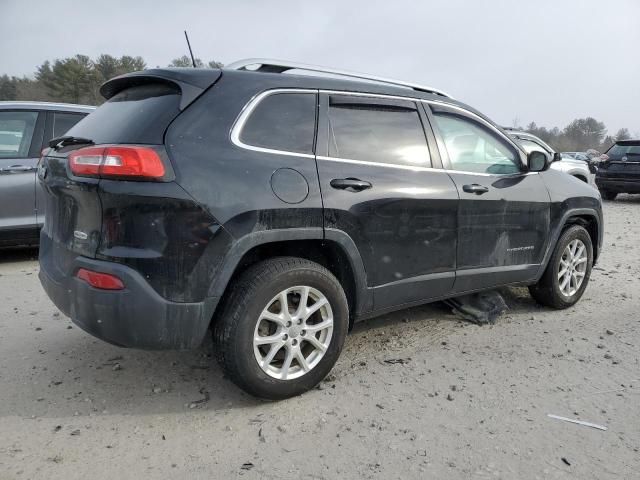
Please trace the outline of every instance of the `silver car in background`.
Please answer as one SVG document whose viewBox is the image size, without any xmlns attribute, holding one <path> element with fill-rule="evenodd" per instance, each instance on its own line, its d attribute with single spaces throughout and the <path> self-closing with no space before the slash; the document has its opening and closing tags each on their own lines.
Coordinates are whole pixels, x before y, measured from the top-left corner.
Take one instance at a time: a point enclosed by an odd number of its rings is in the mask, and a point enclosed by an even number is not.
<svg viewBox="0 0 640 480">
<path fill-rule="evenodd" d="M 41 187 L 36 179 L 36 171 L 41 152 L 47 145 L 48 140 L 62 135 L 88 114 L 96 107 L 40 102 L 10 102 L 0 101 L 0 247 L 19 245 L 34 245 L 38 243 L 40 228 L 44 220 L 42 193 Z"/>
<path fill-rule="evenodd" d="M 586 183 L 596 188 L 595 181 L 595 167 L 584 161 L 570 158 L 561 157 L 555 153 L 554 149 L 538 137 L 527 132 L 510 129 L 506 129 L 507 133 L 524 148 L 527 153 L 536 150 L 541 151 L 547 154 L 551 163 L 550 168 L 561 171 L 573 176 Z M 559 157 L 562 159 L 553 161 Z"/>
</svg>

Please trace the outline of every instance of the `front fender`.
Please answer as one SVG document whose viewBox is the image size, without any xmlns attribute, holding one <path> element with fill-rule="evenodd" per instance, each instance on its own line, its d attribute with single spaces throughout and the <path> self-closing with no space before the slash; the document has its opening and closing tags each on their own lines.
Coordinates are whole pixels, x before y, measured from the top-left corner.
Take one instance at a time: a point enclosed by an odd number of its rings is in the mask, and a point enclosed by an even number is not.
<svg viewBox="0 0 640 480">
<path fill-rule="evenodd" d="M 597 229 L 597 240 L 594 245 L 594 266 L 602 247 L 603 233 L 603 220 L 601 211 L 593 208 L 574 208 L 566 211 L 553 228 L 550 236 L 550 240 L 548 245 L 541 265 L 536 277 L 536 282 L 542 277 L 555 248 L 560 236 L 572 217 L 591 217 L 596 221 Z"/>
</svg>

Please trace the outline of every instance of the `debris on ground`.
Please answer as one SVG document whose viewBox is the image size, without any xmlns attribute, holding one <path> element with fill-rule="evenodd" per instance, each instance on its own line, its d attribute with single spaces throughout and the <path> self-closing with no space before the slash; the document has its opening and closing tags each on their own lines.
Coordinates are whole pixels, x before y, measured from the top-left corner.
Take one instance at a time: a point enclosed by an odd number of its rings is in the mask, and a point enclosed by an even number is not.
<svg viewBox="0 0 640 480">
<path fill-rule="evenodd" d="M 493 291 L 482 292 L 466 295 L 452 299 L 444 300 L 444 303 L 452 309 L 452 313 L 466 320 L 479 325 L 494 323 L 498 316 L 508 309 L 508 307 L 502 296 L 498 291 L 492 290 Z"/>
<path fill-rule="evenodd" d="M 565 457 L 561 457 L 562 462 L 566 464 L 567 466 L 571 466 L 571 464 Z"/>
<path fill-rule="evenodd" d="M 199 391 L 203 396 L 203 398 L 193 401 L 189 404 L 189 408 L 193 409 L 198 407 L 206 403 L 210 400 L 210 396 L 208 391 L 203 387 Z"/>
<path fill-rule="evenodd" d="M 555 415 L 553 414 L 548 414 L 548 417 L 564 421 L 594 428 L 605 431 L 607 430 L 607 427 L 596 424 L 589 422 L 564 417 Z"/>
<path fill-rule="evenodd" d="M 247 463 L 243 463 L 241 467 L 242 470 L 251 470 L 254 466 L 254 464 L 250 462 L 245 462 Z"/>
<path fill-rule="evenodd" d="M 407 364 L 412 359 L 408 358 L 399 358 L 395 359 L 388 359 L 384 360 L 384 363 L 389 364 Z"/>
<path fill-rule="evenodd" d="M 209 368 L 209 366 L 207 365 L 191 365 L 190 368 L 196 370 L 208 370 Z"/>
</svg>

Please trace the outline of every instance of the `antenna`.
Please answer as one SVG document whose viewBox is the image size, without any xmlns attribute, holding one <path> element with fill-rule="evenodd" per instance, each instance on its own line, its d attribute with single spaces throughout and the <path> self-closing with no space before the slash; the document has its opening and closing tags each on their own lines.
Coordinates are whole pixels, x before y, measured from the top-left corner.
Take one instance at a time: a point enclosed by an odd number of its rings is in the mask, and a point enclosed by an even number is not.
<svg viewBox="0 0 640 480">
<path fill-rule="evenodd" d="M 193 68 L 197 68 L 196 63 L 192 50 L 187 32 L 185 29 L 184 33 L 188 47 L 192 62 Z"/>
</svg>

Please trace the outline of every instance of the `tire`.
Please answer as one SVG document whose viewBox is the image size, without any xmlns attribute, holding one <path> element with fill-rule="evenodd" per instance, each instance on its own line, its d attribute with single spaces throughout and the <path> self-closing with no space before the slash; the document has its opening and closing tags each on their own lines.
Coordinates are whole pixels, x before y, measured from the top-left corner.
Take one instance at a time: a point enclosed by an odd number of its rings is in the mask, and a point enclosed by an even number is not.
<svg viewBox="0 0 640 480">
<path fill-rule="evenodd" d="M 557 309 L 565 309 L 575 304 L 581 297 L 588 284 L 593 263 L 593 246 L 588 232 L 580 225 L 572 225 L 563 232 L 558 241 L 544 273 L 538 283 L 529 287 L 529 291 L 534 299 L 541 304 Z M 573 277 L 565 284 L 566 276 L 559 278 L 561 274 L 561 261 L 564 262 L 562 268 L 566 270 L 564 265 L 571 262 L 571 256 L 565 253 L 570 244 L 584 246 L 586 260 L 574 265 L 574 272 L 583 273 L 582 280 L 574 292 L 572 288 Z M 582 264 L 585 264 L 583 272 L 582 270 Z M 570 271 L 565 275 L 571 276 Z"/>
<path fill-rule="evenodd" d="M 606 200 L 612 201 L 616 198 L 618 194 L 615 192 L 604 190 L 602 190 L 601 193 L 602 198 Z"/>
<path fill-rule="evenodd" d="M 230 286 L 231 290 L 214 325 L 213 336 L 217 358 L 227 377 L 242 389 L 254 396 L 271 400 L 280 400 L 301 394 L 315 387 L 330 371 L 340 355 L 348 330 L 349 316 L 347 299 L 340 283 L 327 269 L 318 264 L 305 259 L 290 257 L 277 257 L 252 265 Z M 264 345 L 256 345 L 253 338 L 258 338 L 262 341 L 276 339 Z M 308 299 L 304 309 L 299 305 L 306 290 Z M 282 307 L 283 291 L 286 299 L 287 314 Z M 272 348 L 277 350 L 274 357 L 267 363 Z M 318 308 L 308 318 L 304 318 L 305 312 Z M 298 352 L 304 356 L 301 363 Z M 292 357 L 286 367 L 288 355 Z M 316 339 L 312 344 L 310 336 Z"/>
</svg>

